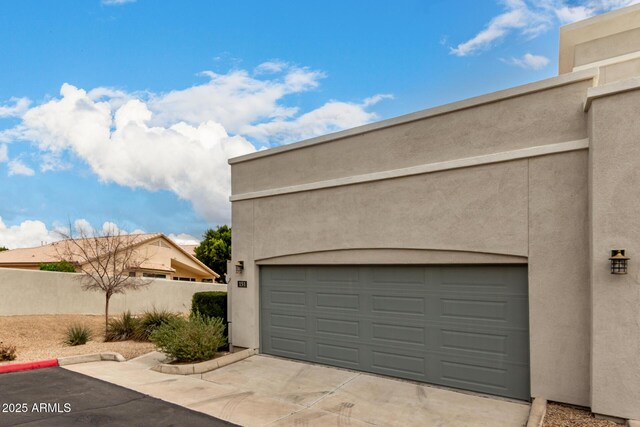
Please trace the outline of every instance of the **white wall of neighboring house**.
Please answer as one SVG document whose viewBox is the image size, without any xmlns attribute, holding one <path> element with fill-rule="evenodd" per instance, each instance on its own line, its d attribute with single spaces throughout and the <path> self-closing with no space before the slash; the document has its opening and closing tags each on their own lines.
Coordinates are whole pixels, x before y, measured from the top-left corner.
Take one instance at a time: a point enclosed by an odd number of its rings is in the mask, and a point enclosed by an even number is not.
<svg viewBox="0 0 640 427">
<path fill-rule="evenodd" d="M 0 272 L 0 316 L 13 315 L 62 314 L 104 314 L 104 293 L 83 290 L 79 274 L 2 268 Z M 118 314 L 128 310 L 135 314 L 151 308 L 165 309 L 176 312 L 190 312 L 192 295 L 197 292 L 210 291 L 227 291 L 227 285 L 196 282 L 189 282 L 155 279 L 149 285 L 139 290 L 113 296 L 110 301 L 110 314 Z"/>
</svg>

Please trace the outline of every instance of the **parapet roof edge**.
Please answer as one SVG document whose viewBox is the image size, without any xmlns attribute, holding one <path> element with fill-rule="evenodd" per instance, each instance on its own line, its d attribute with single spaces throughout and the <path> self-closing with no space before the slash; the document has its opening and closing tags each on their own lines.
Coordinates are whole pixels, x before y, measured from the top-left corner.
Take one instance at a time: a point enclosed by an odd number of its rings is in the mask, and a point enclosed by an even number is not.
<svg viewBox="0 0 640 427">
<path fill-rule="evenodd" d="M 253 160 L 345 138 L 407 123 L 496 102 L 520 96 L 571 84 L 577 82 L 596 78 L 600 72 L 597 68 L 593 68 L 566 74 L 535 82 L 462 100 L 392 118 L 345 130 L 281 146 L 236 157 L 228 160 L 230 165 Z"/>
</svg>

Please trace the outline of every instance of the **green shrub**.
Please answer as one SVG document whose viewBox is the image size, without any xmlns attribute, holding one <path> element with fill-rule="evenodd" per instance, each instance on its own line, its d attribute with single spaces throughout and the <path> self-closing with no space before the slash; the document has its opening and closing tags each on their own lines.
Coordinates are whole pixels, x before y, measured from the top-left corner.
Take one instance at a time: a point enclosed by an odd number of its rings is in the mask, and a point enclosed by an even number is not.
<svg viewBox="0 0 640 427">
<path fill-rule="evenodd" d="M 144 312 L 140 318 L 139 316 L 133 338 L 138 341 L 148 341 L 151 334 L 156 328 L 163 324 L 169 323 L 179 318 L 180 317 L 176 314 L 166 310 L 159 310 L 154 307 L 152 310 Z"/>
<path fill-rule="evenodd" d="M 11 345 L 5 344 L 4 343 L 0 341 L 0 361 L 11 361 L 16 359 L 16 347 Z"/>
<path fill-rule="evenodd" d="M 220 292 L 210 291 L 208 292 L 198 292 L 193 294 L 192 301 L 192 313 L 197 312 L 207 317 L 217 317 L 222 319 L 226 324 L 227 314 L 227 292 Z"/>
<path fill-rule="evenodd" d="M 71 346 L 84 345 L 91 339 L 92 335 L 91 330 L 87 327 L 83 325 L 77 324 L 73 324 L 66 329 L 64 344 Z"/>
<path fill-rule="evenodd" d="M 40 264 L 40 270 L 46 271 L 65 272 L 76 272 L 74 265 L 66 261 L 59 261 L 61 262 L 44 263 Z"/>
<path fill-rule="evenodd" d="M 139 321 L 136 317 L 132 316 L 128 310 L 118 318 L 108 320 L 105 336 L 105 341 L 122 341 L 131 339 L 135 334 Z"/>
<path fill-rule="evenodd" d="M 228 338 L 227 306 L 227 292 L 207 291 L 209 292 L 202 292 L 194 293 L 192 300 L 192 307 L 191 314 L 199 313 L 205 317 L 216 318 L 221 318 L 224 325 L 224 336 Z"/>
<path fill-rule="evenodd" d="M 155 329 L 150 336 L 150 340 L 162 351 L 179 362 L 198 362 L 212 359 L 219 348 L 227 342 L 224 333 L 224 325 L 221 319 L 204 316 L 196 312 L 188 319 L 178 318 L 168 323 L 164 323 Z"/>
</svg>

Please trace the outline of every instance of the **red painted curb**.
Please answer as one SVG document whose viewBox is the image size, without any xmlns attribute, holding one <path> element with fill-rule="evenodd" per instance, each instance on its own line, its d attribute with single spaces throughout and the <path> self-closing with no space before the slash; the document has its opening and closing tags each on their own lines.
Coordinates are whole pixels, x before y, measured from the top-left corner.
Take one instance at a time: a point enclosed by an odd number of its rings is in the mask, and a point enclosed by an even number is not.
<svg viewBox="0 0 640 427">
<path fill-rule="evenodd" d="M 50 367 L 54 367 L 58 366 L 58 359 L 49 359 L 47 360 L 42 360 L 38 361 L 17 363 L 5 365 L 0 365 L 0 374 L 5 373 L 21 371 L 37 369 Z"/>
</svg>

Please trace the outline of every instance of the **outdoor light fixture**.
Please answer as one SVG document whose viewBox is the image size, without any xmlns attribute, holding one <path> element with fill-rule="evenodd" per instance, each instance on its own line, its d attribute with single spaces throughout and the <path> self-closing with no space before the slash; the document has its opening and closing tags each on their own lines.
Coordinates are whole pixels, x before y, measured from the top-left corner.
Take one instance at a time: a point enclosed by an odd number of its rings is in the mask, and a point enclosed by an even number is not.
<svg viewBox="0 0 640 427">
<path fill-rule="evenodd" d="M 611 256 L 609 259 L 611 263 L 611 274 L 627 274 L 627 265 L 629 258 L 625 256 L 625 249 L 616 249 L 611 251 Z"/>
<path fill-rule="evenodd" d="M 242 273 L 244 269 L 244 261 L 238 261 L 235 266 L 235 270 L 237 274 Z"/>
</svg>

